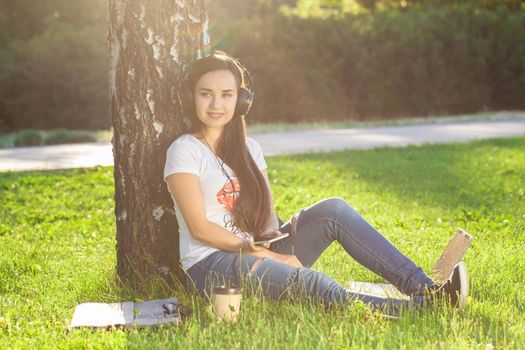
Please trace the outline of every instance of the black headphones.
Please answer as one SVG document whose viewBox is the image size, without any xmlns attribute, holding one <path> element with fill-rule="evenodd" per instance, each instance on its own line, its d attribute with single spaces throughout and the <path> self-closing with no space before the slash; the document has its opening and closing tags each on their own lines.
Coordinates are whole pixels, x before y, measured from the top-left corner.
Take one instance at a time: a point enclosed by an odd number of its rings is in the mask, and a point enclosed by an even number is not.
<svg viewBox="0 0 525 350">
<path fill-rule="evenodd" d="M 243 115 L 247 115 L 253 102 L 254 97 L 253 86 L 253 81 L 249 72 L 245 67 L 241 65 L 239 61 L 232 57 L 228 56 L 225 52 L 219 51 L 214 51 L 211 55 L 200 59 L 196 60 L 192 65 L 211 57 L 215 57 L 223 61 L 230 60 L 238 70 L 242 79 L 241 86 L 238 90 L 237 99 L 234 114 L 234 116 Z M 183 110 L 183 113 L 189 117 L 191 115 L 195 115 L 195 104 L 193 91 L 189 79 L 191 71 L 191 66 L 180 81 L 178 92 L 179 101 Z M 242 85 L 247 85 L 246 87 Z"/>
</svg>

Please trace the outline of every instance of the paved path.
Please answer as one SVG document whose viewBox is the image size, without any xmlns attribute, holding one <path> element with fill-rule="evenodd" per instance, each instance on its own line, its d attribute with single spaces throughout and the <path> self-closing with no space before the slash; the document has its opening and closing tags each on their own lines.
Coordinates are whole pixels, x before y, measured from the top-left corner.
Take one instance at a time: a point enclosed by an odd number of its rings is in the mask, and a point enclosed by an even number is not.
<svg viewBox="0 0 525 350">
<path fill-rule="evenodd" d="M 464 122 L 366 128 L 344 129 L 333 129 L 308 131 L 250 134 L 262 147 L 265 155 L 293 154 L 348 149 L 366 149 L 380 147 L 403 147 L 409 145 L 419 145 L 427 143 L 437 143 L 458 142 L 479 139 L 525 135 L 525 118 L 507 120 Z M 112 144 L 96 143 L 16 148 L 0 150 L 0 171 L 14 171 L 48 169 L 62 169 L 94 166 L 99 165 L 107 166 L 113 164 Z"/>
</svg>

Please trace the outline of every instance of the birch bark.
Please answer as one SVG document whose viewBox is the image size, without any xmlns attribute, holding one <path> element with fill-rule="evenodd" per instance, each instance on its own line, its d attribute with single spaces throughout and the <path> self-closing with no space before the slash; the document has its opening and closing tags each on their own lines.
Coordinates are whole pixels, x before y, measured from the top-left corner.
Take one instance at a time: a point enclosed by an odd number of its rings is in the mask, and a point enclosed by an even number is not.
<svg viewBox="0 0 525 350">
<path fill-rule="evenodd" d="M 109 23 L 108 42 L 110 54 L 109 90 L 110 96 L 110 112 L 113 129 L 113 140 L 115 195 L 115 208 L 117 239 L 117 272 L 122 279 L 134 283 L 155 272 L 167 277 L 180 277 L 178 237 L 178 228 L 172 202 L 163 179 L 163 171 L 166 149 L 176 137 L 185 131 L 184 122 L 177 100 L 178 81 L 185 66 L 193 60 L 204 55 L 210 45 L 207 33 L 208 21 L 204 0 L 109 0 Z"/>
</svg>

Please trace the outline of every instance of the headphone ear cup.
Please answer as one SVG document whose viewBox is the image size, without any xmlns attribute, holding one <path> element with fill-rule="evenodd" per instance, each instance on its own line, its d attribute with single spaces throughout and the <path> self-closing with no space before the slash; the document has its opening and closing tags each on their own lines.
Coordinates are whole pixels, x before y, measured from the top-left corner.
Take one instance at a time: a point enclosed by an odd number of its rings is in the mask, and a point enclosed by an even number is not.
<svg viewBox="0 0 525 350">
<path fill-rule="evenodd" d="M 253 102 L 254 96 L 253 92 L 243 87 L 240 87 L 239 89 L 235 110 L 234 115 L 247 115 Z"/>
</svg>

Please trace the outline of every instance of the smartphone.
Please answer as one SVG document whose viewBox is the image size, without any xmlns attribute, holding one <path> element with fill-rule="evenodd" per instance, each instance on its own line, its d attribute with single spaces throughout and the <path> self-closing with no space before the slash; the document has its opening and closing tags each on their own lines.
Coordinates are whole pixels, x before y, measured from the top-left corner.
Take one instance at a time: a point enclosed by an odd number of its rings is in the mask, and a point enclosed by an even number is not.
<svg viewBox="0 0 525 350">
<path fill-rule="evenodd" d="M 265 239 L 260 237 L 255 240 L 254 243 L 256 245 L 266 244 L 275 242 L 276 241 L 280 240 L 289 236 L 289 234 L 287 233 L 283 233 L 282 235 L 274 237 L 268 238 L 270 239 Z"/>
</svg>

